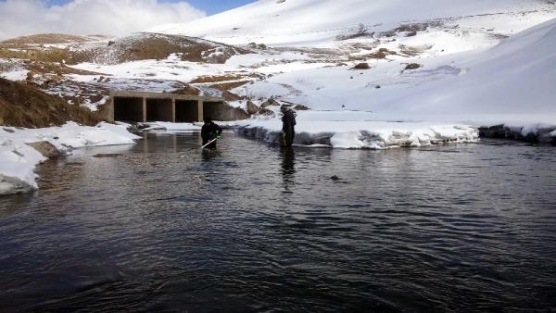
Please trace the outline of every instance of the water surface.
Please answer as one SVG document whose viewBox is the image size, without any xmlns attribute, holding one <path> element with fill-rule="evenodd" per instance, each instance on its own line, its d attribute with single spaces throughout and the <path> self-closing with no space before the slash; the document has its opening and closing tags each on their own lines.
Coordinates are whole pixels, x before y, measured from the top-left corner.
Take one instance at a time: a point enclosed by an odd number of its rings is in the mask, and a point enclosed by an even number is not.
<svg viewBox="0 0 556 313">
<path fill-rule="evenodd" d="M 105 148 L 82 151 L 70 158 L 47 162 L 40 169 L 39 192 L 0 198 L 0 312 L 114 312 L 118 311 L 153 312 L 556 312 L 556 155 L 553 148 L 495 141 L 471 144 L 377 151 L 296 148 L 285 150 L 225 133 L 216 151 L 201 151 L 199 134 L 152 134 L 134 146 Z"/>
</svg>

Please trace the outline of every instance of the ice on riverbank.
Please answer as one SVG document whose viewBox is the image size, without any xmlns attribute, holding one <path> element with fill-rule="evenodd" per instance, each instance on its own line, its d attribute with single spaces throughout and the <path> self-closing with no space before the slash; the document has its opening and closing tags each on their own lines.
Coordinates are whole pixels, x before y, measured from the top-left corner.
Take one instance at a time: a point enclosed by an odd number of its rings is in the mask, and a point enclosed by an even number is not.
<svg viewBox="0 0 556 313">
<path fill-rule="evenodd" d="M 38 188 L 36 181 L 35 167 L 47 158 L 27 144 L 39 142 L 48 142 L 62 152 L 70 154 L 73 149 L 91 146 L 125 144 L 131 144 L 141 137 L 130 133 L 126 130 L 126 126 L 101 123 L 95 127 L 81 126 L 72 121 L 62 126 L 38 129 L 24 129 L 9 127 L 0 128 L 0 195 L 24 192 Z"/>
<path fill-rule="evenodd" d="M 332 148 L 353 149 L 383 149 L 397 147 L 416 147 L 442 143 L 473 142 L 479 140 L 479 133 L 476 127 L 459 123 L 449 123 L 422 121 L 379 120 L 382 116 L 368 112 L 354 111 L 302 111 L 298 113 L 295 139 L 293 144 L 317 147 L 323 146 Z M 269 143 L 277 143 L 283 125 L 277 116 L 272 118 L 262 118 L 238 121 L 235 128 L 237 133 L 243 136 L 263 140 Z"/>
</svg>

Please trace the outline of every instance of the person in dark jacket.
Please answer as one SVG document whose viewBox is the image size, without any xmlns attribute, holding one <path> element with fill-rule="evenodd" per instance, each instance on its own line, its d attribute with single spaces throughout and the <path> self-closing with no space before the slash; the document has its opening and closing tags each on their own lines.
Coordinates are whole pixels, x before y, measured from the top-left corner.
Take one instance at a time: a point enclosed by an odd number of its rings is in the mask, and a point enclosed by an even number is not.
<svg viewBox="0 0 556 313">
<path fill-rule="evenodd" d="M 219 137 L 222 132 L 222 128 L 218 125 L 212 121 L 211 117 L 206 117 L 204 120 L 204 125 L 202 126 L 201 133 L 202 140 L 203 146 L 209 142 L 210 141 L 218 137 Z M 205 147 L 207 148 L 216 148 L 216 141 L 215 141 L 210 144 Z"/>
<path fill-rule="evenodd" d="M 283 138 L 282 142 L 282 146 L 288 147 L 292 146 L 294 140 L 295 134 L 294 126 L 296 125 L 296 116 L 294 111 L 283 105 L 279 108 L 283 114 L 282 119 L 283 124 L 282 133 Z"/>
</svg>

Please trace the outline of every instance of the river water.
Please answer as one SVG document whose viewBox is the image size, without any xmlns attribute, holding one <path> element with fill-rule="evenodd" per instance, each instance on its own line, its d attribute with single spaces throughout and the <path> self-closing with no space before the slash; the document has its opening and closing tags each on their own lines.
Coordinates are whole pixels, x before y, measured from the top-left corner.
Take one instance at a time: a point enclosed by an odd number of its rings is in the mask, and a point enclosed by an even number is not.
<svg viewBox="0 0 556 313">
<path fill-rule="evenodd" d="M 484 141 L 480 143 L 378 151 L 296 148 L 285 150 L 225 132 L 217 151 L 201 152 L 199 134 L 149 134 L 137 145 L 78 151 L 71 157 L 48 162 L 40 167 L 40 190 L 34 193 L 0 198 L 0 312 L 425 312 L 556 312 L 556 154 L 554 148 L 497 141 Z"/>
</svg>

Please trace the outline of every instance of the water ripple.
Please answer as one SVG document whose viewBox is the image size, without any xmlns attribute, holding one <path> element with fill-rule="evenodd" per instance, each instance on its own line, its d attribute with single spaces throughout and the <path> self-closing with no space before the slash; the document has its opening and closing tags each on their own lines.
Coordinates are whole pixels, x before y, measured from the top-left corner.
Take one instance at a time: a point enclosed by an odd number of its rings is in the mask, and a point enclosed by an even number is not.
<svg viewBox="0 0 556 313">
<path fill-rule="evenodd" d="M 382 151 L 351 151 L 297 148 L 285 151 L 228 134 L 217 152 L 208 154 L 194 149 L 199 143 L 198 134 L 178 134 L 148 138 L 118 158 L 92 158 L 99 151 L 45 164 L 39 171 L 41 188 L 36 194 L 0 199 L 0 312 L 36 311 L 231 312 L 546 312 L 555 307 L 556 228 L 556 158 L 552 148 L 491 143 Z"/>
</svg>

